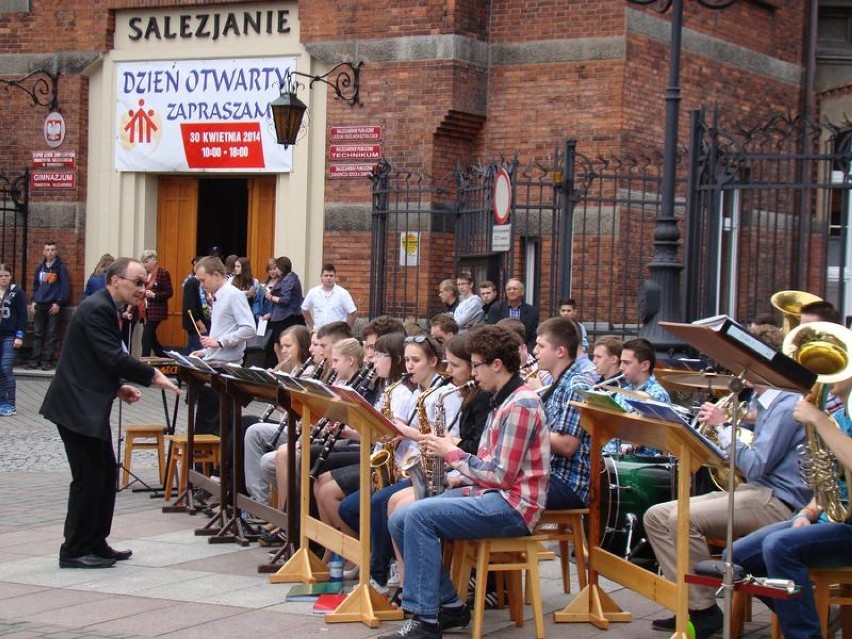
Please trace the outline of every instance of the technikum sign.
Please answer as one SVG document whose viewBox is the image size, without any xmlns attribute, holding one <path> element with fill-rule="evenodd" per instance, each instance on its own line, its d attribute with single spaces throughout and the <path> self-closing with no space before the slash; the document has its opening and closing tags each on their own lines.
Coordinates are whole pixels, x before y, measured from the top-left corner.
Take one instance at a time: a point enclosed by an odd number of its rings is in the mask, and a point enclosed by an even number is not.
<svg viewBox="0 0 852 639">
<path fill-rule="evenodd" d="M 269 103 L 279 95 L 284 73 L 295 64 L 293 58 L 248 58 L 231 60 L 148 61 L 116 64 L 115 170 L 120 171 L 145 172 L 198 171 L 225 172 L 229 171 L 290 172 L 292 164 L 292 150 L 276 143 Z"/>
</svg>

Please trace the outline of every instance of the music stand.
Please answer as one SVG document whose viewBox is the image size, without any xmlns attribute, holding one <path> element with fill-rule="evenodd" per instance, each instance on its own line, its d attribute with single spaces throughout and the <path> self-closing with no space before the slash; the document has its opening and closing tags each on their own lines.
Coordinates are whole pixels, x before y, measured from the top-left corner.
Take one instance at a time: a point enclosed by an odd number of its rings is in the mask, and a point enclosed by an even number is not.
<svg viewBox="0 0 852 639">
<path fill-rule="evenodd" d="M 377 628 L 382 620 L 402 620 L 404 611 L 393 607 L 369 585 L 370 531 L 370 444 L 386 436 L 397 436 L 401 434 L 395 426 L 354 390 L 341 387 L 330 388 L 311 384 L 305 392 L 291 391 L 291 400 L 301 404 L 304 426 L 301 435 L 303 457 L 301 467 L 300 548 L 278 572 L 269 576 L 270 583 L 314 582 L 329 579 L 328 569 L 308 547 L 308 540 L 314 540 L 328 549 L 361 566 L 358 584 L 335 611 L 324 615 L 327 623 L 360 621 L 371 628 Z M 359 539 L 353 538 L 310 515 L 309 503 L 312 484 L 309 478 L 309 467 L 310 435 L 311 416 L 324 415 L 331 421 L 345 423 L 360 433 L 360 496 Z"/>
<path fill-rule="evenodd" d="M 747 329 L 726 316 L 718 316 L 690 324 L 660 322 L 660 326 L 678 337 L 732 372 L 736 376 L 730 383 L 730 392 L 739 394 L 745 387 L 744 381 L 781 389 L 804 392 L 809 391 L 816 381 L 816 374 L 748 333 Z M 729 475 L 728 480 L 728 516 L 726 536 L 727 559 L 724 563 L 724 574 L 722 582 L 724 597 L 724 617 L 726 621 L 723 628 L 724 639 L 730 639 L 730 621 L 733 599 L 733 525 L 735 505 L 734 499 L 736 476 L 736 452 L 739 402 L 732 412 L 731 439 L 728 454 Z"/>
</svg>

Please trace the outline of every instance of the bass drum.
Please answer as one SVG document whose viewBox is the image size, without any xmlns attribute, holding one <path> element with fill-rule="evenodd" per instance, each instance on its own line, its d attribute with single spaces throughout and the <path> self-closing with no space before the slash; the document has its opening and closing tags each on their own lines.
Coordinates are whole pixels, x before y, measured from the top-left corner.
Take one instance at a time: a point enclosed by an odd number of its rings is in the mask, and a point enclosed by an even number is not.
<svg viewBox="0 0 852 639">
<path fill-rule="evenodd" d="M 599 544 L 601 548 L 655 572 L 657 567 L 653 551 L 645 536 L 643 517 L 646 510 L 653 505 L 675 499 L 676 476 L 677 470 L 674 460 L 665 456 L 616 456 L 604 455 L 600 484 L 600 537 Z"/>
</svg>

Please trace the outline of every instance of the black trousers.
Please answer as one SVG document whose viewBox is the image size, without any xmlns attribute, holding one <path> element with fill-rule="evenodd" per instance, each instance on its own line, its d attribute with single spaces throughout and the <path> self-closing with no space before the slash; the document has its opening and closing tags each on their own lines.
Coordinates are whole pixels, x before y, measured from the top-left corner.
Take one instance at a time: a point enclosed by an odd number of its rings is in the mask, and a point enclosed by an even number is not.
<svg viewBox="0 0 852 639">
<path fill-rule="evenodd" d="M 64 529 L 64 542 L 60 549 L 60 558 L 73 558 L 106 550 L 108 537 L 110 533 L 116 497 L 116 476 L 117 468 L 111 434 L 107 440 L 81 435 L 58 425 L 59 434 L 64 444 L 72 475 L 72 480 L 69 489 L 68 506 Z"/>
</svg>

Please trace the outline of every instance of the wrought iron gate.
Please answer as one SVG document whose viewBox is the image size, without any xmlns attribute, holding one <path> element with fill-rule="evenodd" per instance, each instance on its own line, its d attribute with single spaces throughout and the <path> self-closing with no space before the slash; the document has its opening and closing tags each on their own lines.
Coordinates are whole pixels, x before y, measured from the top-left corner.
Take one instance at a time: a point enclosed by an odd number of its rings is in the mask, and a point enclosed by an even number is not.
<svg viewBox="0 0 852 639">
<path fill-rule="evenodd" d="M 30 179 L 29 169 L 25 169 L 22 175 L 10 177 L 0 173 L 0 261 L 12 267 L 15 281 L 26 290 L 30 289 L 27 272 L 28 240 L 29 187 Z"/>
</svg>

